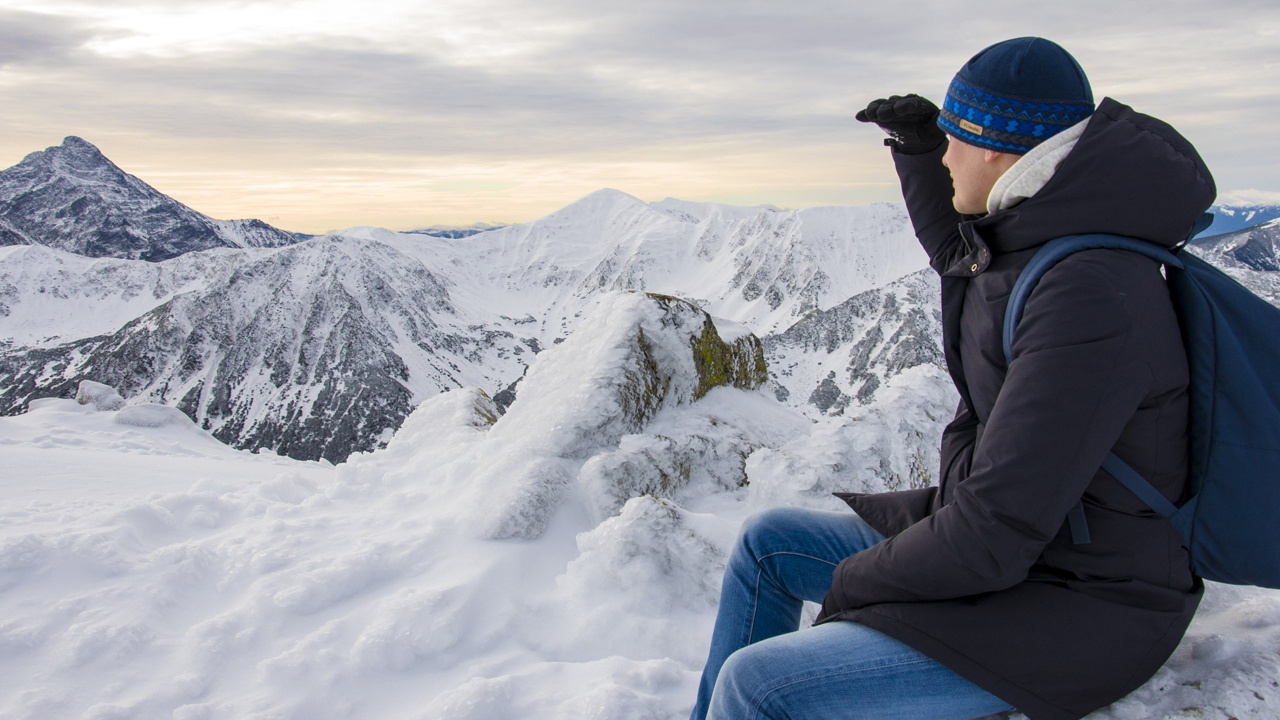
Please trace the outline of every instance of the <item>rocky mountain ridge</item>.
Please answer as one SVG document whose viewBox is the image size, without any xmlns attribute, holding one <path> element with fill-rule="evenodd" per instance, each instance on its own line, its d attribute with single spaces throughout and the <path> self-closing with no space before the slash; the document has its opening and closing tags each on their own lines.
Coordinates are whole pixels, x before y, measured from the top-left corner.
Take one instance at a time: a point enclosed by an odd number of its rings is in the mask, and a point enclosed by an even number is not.
<svg viewBox="0 0 1280 720">
<path fill-rule="evenodd" d="M 257 220 L 214 220 L 160 193 L 140 179 L 121 170 L 90 143 L 73 135 L 57 146 L 29 154 L 21 163 L 0 172 L 0 245 L 44 245 L 91 257 L 109 257 L 161 261 L 190 252 L 221 247 L 277 247 L 294 243 L 297 238 Z"/>
</svg>

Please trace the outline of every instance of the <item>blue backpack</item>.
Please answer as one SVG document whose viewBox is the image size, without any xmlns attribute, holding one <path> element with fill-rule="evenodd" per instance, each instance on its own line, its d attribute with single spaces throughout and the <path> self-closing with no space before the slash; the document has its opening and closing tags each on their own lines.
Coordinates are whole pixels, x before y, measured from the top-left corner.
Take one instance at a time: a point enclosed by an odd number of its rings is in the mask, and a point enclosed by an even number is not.
<svg viewBox="0 0 1280 720">
<path fill-rule="evenodd" d="M 1044 273 L 1064 257 L 1083 249 L 1110 248 L 1136 252 L 1164 263 L 1190 366 L 1190 499 L 1177 508 L 1139 474 L 1112 453 L 1101 467 L 1174 525 L 1190 553 L 1194 573 L 1202 578 L 1225 583 L 1280 588 L 1280 311 L 1209 264 L 1187 252 L 1173 251 L 1149 242 L 1115 235 L 1089 234 L 1057 238 L 1041 248 L 1023 270 L 1011 294 L 1004 319 L 1003 344 L 1006 365 L 1011 362 L 1012 337 L 1028 297 Z M 1067 516 L 1075 543 L 1089 542 L 1082 504 L 1078 504 Z"/>
</svg>

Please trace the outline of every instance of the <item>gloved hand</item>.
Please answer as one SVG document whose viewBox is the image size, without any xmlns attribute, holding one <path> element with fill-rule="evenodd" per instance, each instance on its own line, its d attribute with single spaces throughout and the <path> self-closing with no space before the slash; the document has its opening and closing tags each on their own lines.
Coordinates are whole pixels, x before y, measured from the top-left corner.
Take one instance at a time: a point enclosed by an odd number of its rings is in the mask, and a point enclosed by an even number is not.
<svg viewBox="0 0 1280 720">
<path fill-rule="evenodd" d="M 866 109 L 858 112 L 855 117 L 858 121 L 875 123 L 890 135 L 885 144 L 904 154 L 923 154 L 935 149 L 945 140 L 945 135 L 936 122 L 940 110 L 929 100 L 914 94 L 903 96 L 894 95 L 886 99 L 873 100 Z"/>
</svg>

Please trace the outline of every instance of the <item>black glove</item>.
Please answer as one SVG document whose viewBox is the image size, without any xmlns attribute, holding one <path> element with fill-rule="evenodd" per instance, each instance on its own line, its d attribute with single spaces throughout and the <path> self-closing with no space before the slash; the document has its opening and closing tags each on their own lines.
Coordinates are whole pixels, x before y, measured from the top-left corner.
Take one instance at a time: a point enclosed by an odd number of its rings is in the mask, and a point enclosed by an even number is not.
<svg viewBox="0 0 1280 720">
<path fill-rule="evenodd" d="M 940 109 L 929 100 L 914 94 L 903 96 L 891 96 L 886 99 L 873 100 L 866 109 L 858 112 L 855 117 L 858 121 L 875 123 L 890 135 L 885 144 L 904 154 L 923 154 L 935 149 L 945 140 L 945 134 L 936 123 Z"/>
</svg>

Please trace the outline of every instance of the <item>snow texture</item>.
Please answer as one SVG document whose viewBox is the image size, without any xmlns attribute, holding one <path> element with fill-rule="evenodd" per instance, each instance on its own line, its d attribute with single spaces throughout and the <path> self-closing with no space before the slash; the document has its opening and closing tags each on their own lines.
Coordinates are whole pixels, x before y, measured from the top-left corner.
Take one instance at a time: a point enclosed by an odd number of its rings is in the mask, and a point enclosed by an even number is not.
<svg viewBox="0 0 1280 720">
<path fill-rule="evenodd" d="M 93 405 L 98 411 L 114 411 L 122 409 L 125 404 L 124 400 L 115 389 L 107 385 L 89 380 L 83 380 L 79 383 L 75 399 L 79 405 Z"/>
<path fill-rule="evenodd" d="M 638 293 L 607 294 L 566 341 L 540 353 L 506 415 L 482 390 L 463 387 L 420 402 L 383 449 L 355 454 L 338 466 L 233 450 L 191 424 L 114 422 L 139 404 L 111 413 L 64 399 L 37 400 L 25 414 L 0 419 L 0 630 L 0 671 L 12 691 L 0 695 L 0 716 L 8 718 L 176 718 L 183 719 L 350 718 L 596 720 L 687 717 L 709 641 L 725 558 L 741 522 L 754 510 L 779 505 L 837 508 L 830 489 L 878 491 L 931 483 L 938 435 L 956 399 L 944 372 L 925 363 L 892 376 L 872 404 L 812 420 L 777 401 L 768 386 L 722 384 L 697 397 L 694 352 L 706 318 L 694 307 Z M 1200 613 L 1169 665 L 1140 689 L 1092 719 L 1266 718 L 1280 699 L 1280 592 L 1210 584 Z M 624 390 L 657 378 L 666 389 L 648 411 L 625 413 Z M 636 348 L 642 331 L 653 366 Z"/>
</svg>

